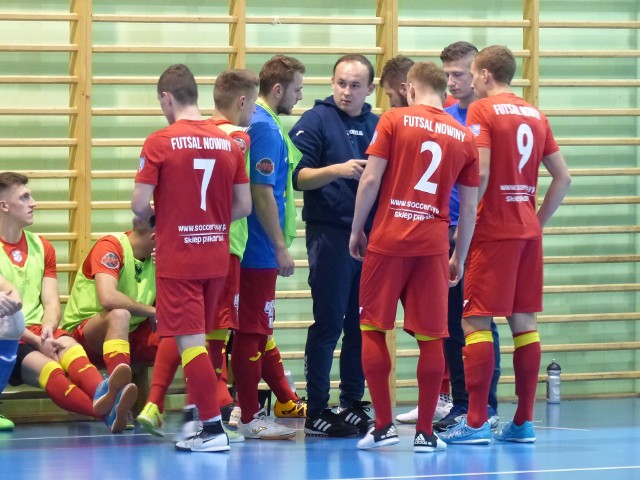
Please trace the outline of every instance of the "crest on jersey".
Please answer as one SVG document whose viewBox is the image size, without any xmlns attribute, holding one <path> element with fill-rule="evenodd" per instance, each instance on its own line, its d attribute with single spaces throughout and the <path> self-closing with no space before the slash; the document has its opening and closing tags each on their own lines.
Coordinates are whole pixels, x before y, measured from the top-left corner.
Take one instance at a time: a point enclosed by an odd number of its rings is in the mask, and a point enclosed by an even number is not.
<svg viewBox="0 0 640 480">
<path fill-rule="evenodd" d="M 115 269 L 119 268 L 120 264 L 120 260 L 116 254 L 112 252 L 108 252 L 103 256 L 101 260 L 101 264 L 110 269 Z"/>
<path fill-rule="evenodd" d="M 246 149 L 247 147 L 246 143 L 244 139 L 239 137 L 234 137 L 233 139 L 236 143 L 238 147 L 239 147 L 243 154 L 246 153 Z"/>
<path fill-rule="evenodd" d="M 142 171 L 145 165 L 145 157 L 141 157 L 140 156 L 139 161 L 138 171 Z"/>
<path fill-rule="evenodd" d="M 16 249 L 11 251 L 11 255 L 13 259 L 14 263 L 20 264 L 23 260 L 22 252 L 20 250 Z"/>
<path fill-rule="evenodd" d="M 274 164 L 272 160 L 268 158 L 264 158 L 257 162 L 255 167 L 258 172 L 265 176 L 271 175 L 274 171 Z"/>
<path fill-rule="evenodd" d="M 480 132 L 480 125 L 478 124 L 474 124 L 474 125 L 467 126 L 476 137 L 479 136 Z"/>
</svg>

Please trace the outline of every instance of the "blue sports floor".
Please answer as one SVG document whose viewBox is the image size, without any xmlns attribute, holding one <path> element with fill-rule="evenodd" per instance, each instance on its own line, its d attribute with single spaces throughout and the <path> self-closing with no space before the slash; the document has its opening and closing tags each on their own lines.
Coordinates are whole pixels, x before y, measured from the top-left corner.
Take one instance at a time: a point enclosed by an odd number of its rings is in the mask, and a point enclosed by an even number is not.
<svg viewBox="0 0 640 480">
<path fill-rule="evenodd" d="M 640 398 L 563 401 L 561 405 L 548 406 L 540 401 L 536 406 L 535 419 L 537 442 L 531 445 L 493 443 L 489 446 L 450 446 L 446 452 L 415 454 L 412 448 L 414 430 L 412 426 L 399 425 L 400 445 L 370 451 L 360 451 L 355 447 L 356 439 L 304 439 L 302 419 L 280 420 L 299 430 L 296 439 L 281 441 L 249 440 L 241 444 L 233 444 L 229 453 L 192 453 L 176 452 L 169 438 L 161 439 L 133 431 L 118 435 L 108 434 L 104 425 L 94 422 L 59 423 L 17 426 L 13 433 L 0 433 L 0 480 L 76 479 L 90 480 L 161 479 L 183 480 L 202 479 L 260 479 L 269 480 L 328 479 L 421 479 L 441 478 L 485 480 L 515 479 L 520 480 L 615 480 L 640 479 Z M 516 406 L 504 403 L 500 408 L 501 422 L 510 420 Z M 166 431 L 178 431 L 180 416 L 174 413 L 167 421 Z M 407 411 L 412 407 L 398 407 L 397 412 Z"/>
</svg>

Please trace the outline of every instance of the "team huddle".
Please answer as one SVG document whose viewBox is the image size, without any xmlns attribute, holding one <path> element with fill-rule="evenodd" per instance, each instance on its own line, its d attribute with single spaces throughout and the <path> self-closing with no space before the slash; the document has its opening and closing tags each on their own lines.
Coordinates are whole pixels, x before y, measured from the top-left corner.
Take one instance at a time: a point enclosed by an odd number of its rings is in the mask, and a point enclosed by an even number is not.
<svg viewBox="0 0 640 480">
<path fill-rule="evenodd" d="M 304 113 L 288 133 L 279 122 L 301 99 L 305 66 L 293 57 L 277 55 L 265 63 L 258 76 L 248 70 L 230 69 L 216 76 L 213 117 L 203 118 L 198 106 L 198 88 L 191 70 L 180 64 L 169 67 L 157 81 L 158 100 L 169 125 L 147 137 L 141 150 L 131 204 L 134 217 L 132 230 L 98 239 L 79 269 L 62 315 L 56 274 L 56 253 L 50 242 L 28 231 L 36 206 L 24 174 L 0 172 L 0 391 L 9 383 L 41 387 L 60 408 L 104 420 L 111 433 L 120 433 L 134 422 L 131 413 L 138 396 L 130 364 L 153 363 L 151 390 L 137 422 L 145 431 L 163 437 L 164 399 L 180 364 L 187 389 L 183 423 L 175 449 L 198 452 L 229 451 L 230 444 L 248 439 L 281 440 L 295 437 L 296 431 L 268 416 L 260 405 L 258 385 L 263 379 L 276 396 L 274 414 L 282 418 L 305 418 L 304 434 L 315 437 L 358 437 L 357 448 L 370 449 L 400 442 L 393 420 L 389 380 L 392 363 L 385 332 L 394 329 L 398 300 L 404 308 L 404 328 L 419 346 L 417 408 L 395 418 L 400 423 L 415 423 L 414 452 L 443 451 L 450 444 L 488 444 L 494 441 L 534 443 L 533 410 L 541 358 L 535 313 L 542 311 L 542 229 L 562 202 L 572 180 L 544 114 L 510 91 L 517 63 L 507 47 L 491 46 L 479 51 L 469 42 L 456 42 L 442 50 L 443 66 L 399 56 L 386 63 L 379 81 L 393 108 L 378 118 L 365 99 L 374 91 L 374 67 L 364 55 L 352 54 L 339 58 L 332 69 L 332 94 Z M 289 385 L 273 335 L 277 276 L 291 277 L 296 267 L 289 247 L 296 235 L 295 189 L 304 192 L 303 210 L 314 323 L 309 327 L 305 349 L 306 400 Z M 499 345 L 494 316 L 506 317 L 513 335 L 517 412 L 498 432 L 496 387 L 499 376 Z M 330 376 L 334 353 L 341 337 L 339 406 L 330 408 Z M 538 209 L 538 172 L 542 162 L 552 180 Z M 366 381 L 376 416 L 370 418 L 370 402 L 363 402 Z M 227 367 L 233 371 L 235 398 L 228 390 Z M 12 421 L 0 415 L 0 429 L 13 429 Z"/>
</svg>

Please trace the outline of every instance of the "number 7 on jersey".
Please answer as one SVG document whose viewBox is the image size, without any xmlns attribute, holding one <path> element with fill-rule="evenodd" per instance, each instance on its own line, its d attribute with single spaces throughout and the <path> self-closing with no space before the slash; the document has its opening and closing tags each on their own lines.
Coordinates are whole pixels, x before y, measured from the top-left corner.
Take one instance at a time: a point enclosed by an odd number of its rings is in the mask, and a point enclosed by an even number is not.
<svg viewBox="0 0 640 480">
<path fill-rule="evenodd" d="M 214 159 L 203 159 L 196 158 L 194 161 L 194 170 L 204 170 L 204 173 L 201 188 L 201 199 L 200 208 L 204 211 L 206 211 L 206 194 L 212 175 L 216 160 Z"/>
</svg>

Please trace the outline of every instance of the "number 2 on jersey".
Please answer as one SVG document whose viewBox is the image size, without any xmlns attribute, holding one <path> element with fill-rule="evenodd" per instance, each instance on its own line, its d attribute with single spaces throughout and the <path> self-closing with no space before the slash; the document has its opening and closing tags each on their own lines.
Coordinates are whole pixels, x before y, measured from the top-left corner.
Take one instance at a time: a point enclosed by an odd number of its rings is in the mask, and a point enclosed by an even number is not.
<svg viewBox="0 0 640 480">
<path fill-rule="evenodd" d="M 206 194 L 212 175 L 215 164 L 215 159 L 200 159 L 196 158 L 194 161 L 194 170 L 204 170 L 204 173 L 201 188 L 201 199 L 200 208 L 204 211 L 206 211 Z"/>
<path fill-rule="evenodd" d="M 530 158 L 533 148 L 533 139 L 534 141 L 533 133 L 531 127 L 527 124 L 522 124 L 518 127 L 517 134 L 517 145 L 518 151 L 521 156 L 518 166 L 519 173 L 521 173 L 524 167 Z"/>
<path fill-rule="evenodd" d="M 432 155 L 431 161 L 427 169 L 418 182 L 414 187 L 414 189 L 428 193 L 435 194 L 437 189 L 437 183 L 429 181 L 441 163 L 442 153 L 441 147 L 436 143 L 432 141 L 427 141 L 422 144 L 420 153 L 424 153 L 426 151 L 430 152 Z"/>
</svg>

